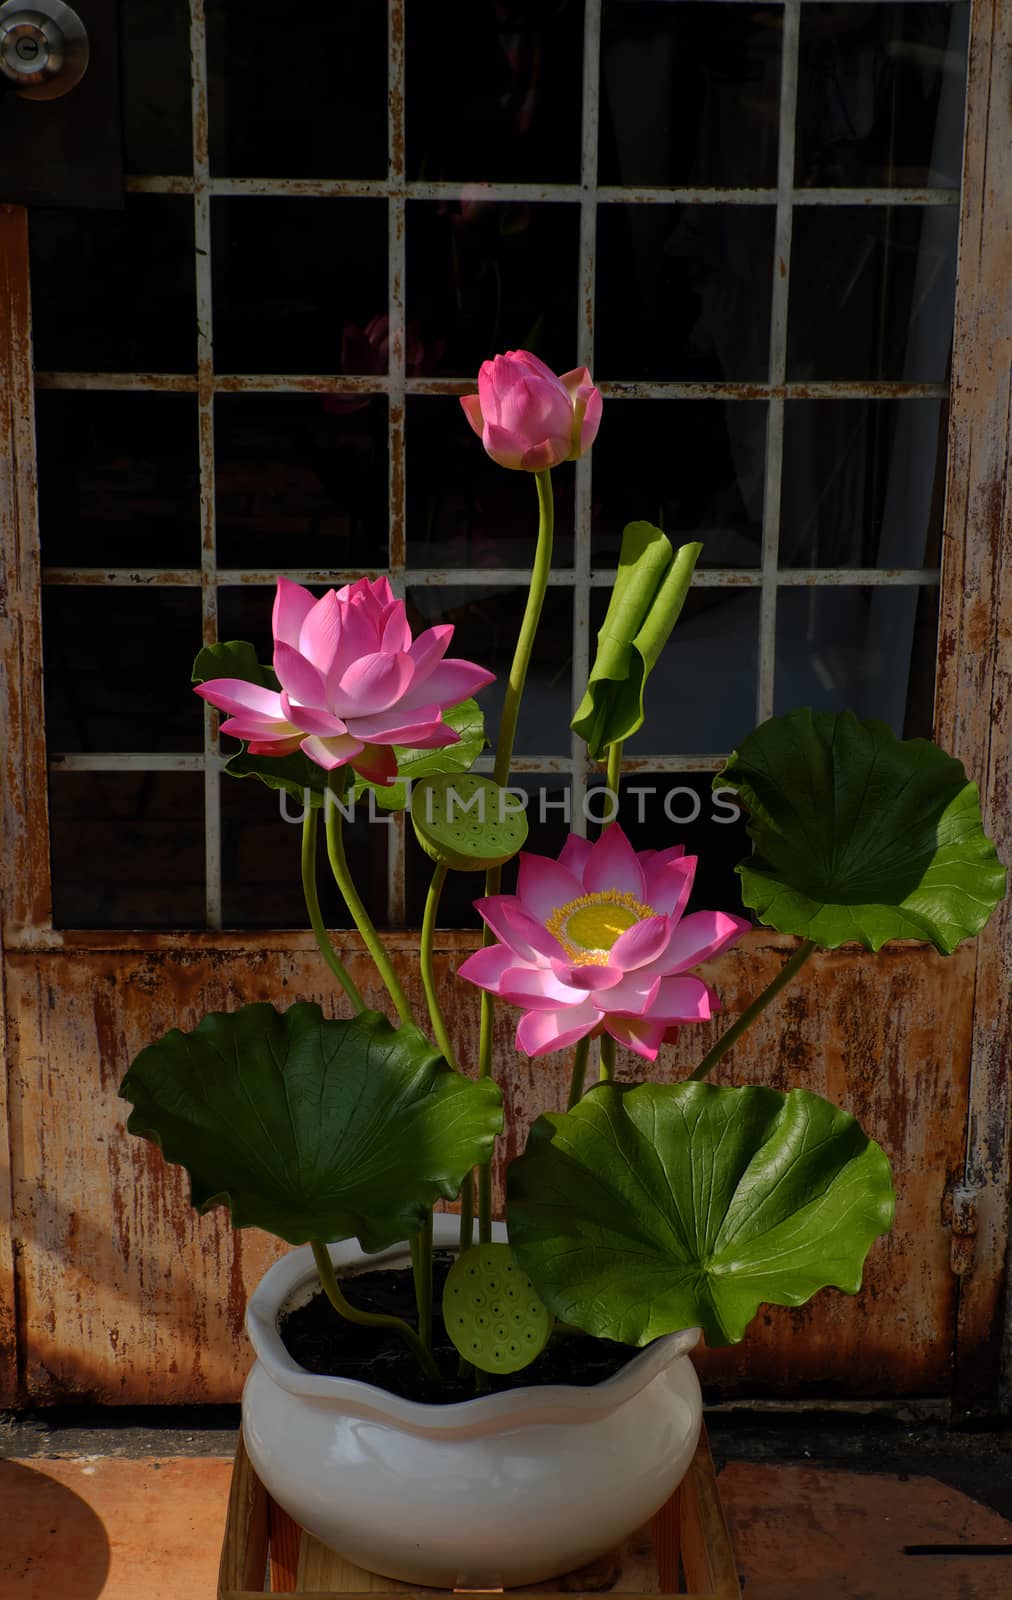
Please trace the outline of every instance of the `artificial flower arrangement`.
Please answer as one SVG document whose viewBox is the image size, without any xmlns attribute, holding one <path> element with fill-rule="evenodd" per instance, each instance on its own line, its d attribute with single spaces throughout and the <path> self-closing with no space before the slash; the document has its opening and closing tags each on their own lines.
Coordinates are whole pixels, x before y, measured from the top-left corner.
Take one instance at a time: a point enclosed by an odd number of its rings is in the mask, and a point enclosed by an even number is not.
<svg viewBox="0 0 1012 1600">
<path fill-rule="evenodd" d="M 944 954 L 981 929 L 1004 892 L 1004 873 L 983 830 L 977 791 L 959 763 L 925 740 L 900 741 L 883 724 L 804 709 L 770 720 L 743 738 L 714 784 L 734 791 L 748 814 L 753 854 L 739 866 L 743 904 L 758 922 L 801 941 L 783 968 L 682 1083 L 648 1077 L 665 1041 L 719 1009 L 715 990 L 693 970 L 735 943 L 753 923 L 739 913 L 688 908 L 696 863 L 679 842 L 637 853 L 615 820 L 592 842 L 571 833 L 557 860 L 523 852 L 527 821 L 506 798 L 518 712 L 553 557 L 552 469 L 590 449 L 601 421 L 601 397 L 585 368 L 558 378 L 531 353 L 513 352 L 484 364 L 464 414 L 496 463 L 534 475 L 541 515 L 527 603 L 508 682 L 491 779 L 470 771 L 486 741 L 475 695 L 493 678 L 482 666 L 448 656 L 453 626 L 432 626 L 416 638 L 386 578 L 365 578 L 320 598 L 279 578 L 271 667 L 243 642 L 202 649 L 193 670 L 198 694 L 228 716 L 221 730 L 243 742 L 225 770 L 287 790 L 304 802 L 302 877 L 310 923 L 348 1015 L 329 1017 L 316 1004 L 250 1005 L 168 1034 L 134 1060 L 120 1091 L 134 1106 L 127 1125 L 189 1171 L 194 1207 L 228 1206 L 235 1227 L 258 1226 L 309 1249 L 333 1316 L 405 1351 L 428 1409 L 495 1418 L 500 1388 L 536 1385 L 548 1352 L 581 1335 L 620 1346 L 619 1360 L 696 1327 L 711 1345 L 739 1341 L 761 1303 L 799 1306 L 825 1285 L 856 1293 L 868 1249 L 891 1225 L 894 1201 L 888 1158 L 845 1111 L 803 1088 L 717 1087 L 704 1081 L 715 1063 L 815 950 L 855 940 L 873 952 L 892 937 L 923 939 Z M 646 680 L 678 617 L 701 546 L 673 549 L 659 528 L 631 523 L 586 694 L 572 722 L 618 795 L 623 742 L 643 725 Z M 434 862 L 418 954 L 428 1017 L 417 1017 L 352 879 L 341 829 L 350 803 L 368 793 L 385 809 L 409 808 L 418 844 Z M 491 1048 L 494 1005 L 519 1009 L 516 1048 L 528 1057 L 571 1051 L 569 1105 L 544 1111 L 509 1170 L 505 1226 L 493 1224 L 490 1158 L 504 1119 Z M 478 1061 L 457 1062 L 433 981 L 432 946 L 448 872 L 484 873 L 483 946 L 461 964 L 458 978 L 482 991 Z M 367 1008 L 323 926 L 317 889 L 319 819 L 333 876 L 389 995 L 396 1022 Z M 410 1316 L 365 1309 L 337 1269 L 348 1240 L 367 1253 L 410 1250 L 415 1305 Z M 459 1244 L 434 1305 L 433 1205 L 460 1198 Z M 443 1583 L 474 1566 L 431 1569 L 385 1555 L 378 1570 Z M 616 1046 L 630 1051 L 635 1078 L 616 1081 Z M 502 867 L 519 853 L 515 893 L 502 893 Z M 492 1576 L 530 1582 L 533 1569 L 505 1563 Z M 574 1550 L 536 1562 L 534 1576 L 557 1570 Z M 649 1491 L 658 1505 L 671 1487 L 663 1472 Z M 379 1402 L 355 1400 L 365 1417 Z"/>
</svg>

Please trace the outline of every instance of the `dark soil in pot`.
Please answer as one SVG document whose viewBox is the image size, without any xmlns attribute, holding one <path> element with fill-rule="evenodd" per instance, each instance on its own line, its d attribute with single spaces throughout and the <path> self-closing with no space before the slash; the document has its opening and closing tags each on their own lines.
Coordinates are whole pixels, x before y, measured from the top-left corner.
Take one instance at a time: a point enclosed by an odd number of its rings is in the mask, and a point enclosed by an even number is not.
<svg viewBox="0 0 1012 1600">
<path fill-rule="evenodd" d="M 438 1386 L 423 1375 L 413 1354 L 398 1336 L 352 1323 L 337 1313 L 321 1290 L 300 1308 L 278 1319 L 280 1336 L 291 1357 L 308 1372 L 360 1380 L 407 1399 L 430 1404 L 449 1404 L 475 1398 L 474 1375 L 461 1379 L 458 1374 L 459 1357 L 446 1332 L 440 1313 L 443 1285 L 455 1258 L 451 1251 L 436 1251 L 434 1258 L 433 1352 L 445 1380 Z M 505 1376 L 488 1375 L 488 1392 L 555 1384 L 591 1386 L 611 1376 L 639 1353 L 636 1349 L 610 1341 L 569 1333 L 553 1336 L 540 1358 L 519 1372 Z M 361 1271 L 341 1279 L 345 1296 L 361 1310 L 396 1315 L 415 1326 L 416 1314 L 413 1277 L 410 1269 Z"/>
</svg>

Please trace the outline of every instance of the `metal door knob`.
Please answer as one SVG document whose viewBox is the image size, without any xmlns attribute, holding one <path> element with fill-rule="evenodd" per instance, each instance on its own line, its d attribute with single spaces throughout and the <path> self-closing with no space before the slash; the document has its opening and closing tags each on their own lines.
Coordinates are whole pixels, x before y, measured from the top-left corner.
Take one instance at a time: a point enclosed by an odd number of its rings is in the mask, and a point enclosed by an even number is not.
<svg viewBox="0 0 1012 1600">
<path fill-rule="evenodd" d="M 87 67 L 89 55 L 87 34 L 79 15 L 60 0 L 37 0 L 29 7 L 21 0 L 7 0 L 0 8 L 0 79 L 5 80 L 0 86 L 13 90 L 23 98 L 52 99 L 66 94 L 79 82 Z"/>
</svg>

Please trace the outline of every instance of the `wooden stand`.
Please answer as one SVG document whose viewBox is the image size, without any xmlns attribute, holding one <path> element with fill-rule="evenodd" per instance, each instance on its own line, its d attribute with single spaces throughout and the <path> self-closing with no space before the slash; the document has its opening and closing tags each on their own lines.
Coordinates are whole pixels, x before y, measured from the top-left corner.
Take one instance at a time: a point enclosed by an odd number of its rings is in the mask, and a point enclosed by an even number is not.
<svg viewBox="0 0 1012 1600">
<path fill-rule="evenodd" d="M 688 1473 L 677 1491 L 646 1527 L 629 1537 L 619 1549 L 596 1562 L 547 1585 L 510 1590 L 508 1594 L 550 1600 L 554 1597 L 609 1593 L 622 1600 L 669 1595 L 691 1600 L 740 1600 L 741 1592 L 706 1435 L 704 1430 Z M 428 1600 L 454 1600 L 451 1593 L 405 1584 L 363 1571 L 321 1545 L 275 1505 L 252 1468 L 240 1437 L 235 1459 L 219 1576 L 218 1600 L 255 1600 L 266 1593 L 348 1600 L 373 1600 L 376 1595 L 416 1594 Z M 265 1589 L 269 1562 L 270 1590 Z"/>
</svg>

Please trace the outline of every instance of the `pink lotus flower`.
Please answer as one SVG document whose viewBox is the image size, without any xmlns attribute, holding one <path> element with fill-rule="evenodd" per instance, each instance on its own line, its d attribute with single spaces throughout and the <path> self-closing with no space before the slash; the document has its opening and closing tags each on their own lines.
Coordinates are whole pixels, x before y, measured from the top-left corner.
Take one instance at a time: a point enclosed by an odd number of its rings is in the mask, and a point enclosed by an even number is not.
<svg viewBox="0 0 1012 1600">
<path fill-rule="evenodd" d="M 594 442 L 601 419 L 602 399 L 585 366 L 558 377 L 531 352 L 515 351 L 482 363 L 478 378 L 478 394 L 460 398 L 471 428 L 482 438 L 486 452 L 499 464 L 512 469 L 536 472 L 582 456 Z"/>
<path fill-rule="evenodd" d="M 370 782 L 387 784 L 395 780 L 397 767 L 392 745 L 426 749 L 455 744 L 460 736 L 442 722 L 442 714 L 494 680 L 494 674 L 473 663 L 444 657 L 454 630 L 450 624 L 431 627 L 413 641 L 403 601 L 395 598 L 386 577 L 362 579 L 317 599 L 298 584 L 279 577 L 273 615 L 274 669 L 281 686 L 281 693 L 238 679 L 211 679 L 195 691 L 229 716 L 220 730 L 248 743 L 251 754 L 281 757 L 300 750 L 328 771 L 349 764 Z"/>
<path fill-rule="evenodd" d="M 680 847 L 635 852 L 621 828 L 613 823 L 593 845 L 571 834 L 558 860 L 522 852 L 516 896 L 500 895 L 474 902 L 498 942 L 466 958 L 459 975 L 526 1011 L 517 1029 L 516 1047 L 531 1058 L 558 1051 L 584 1037 L 604 1032 L 652 1062 L 676 1025 L 709 1019 L 718 1005 L 714 991 L 687 970 L 726 949 L 751 926 L 744 918 L 705 910 L 683 917 L 697 862 Z"/>
</svg>

